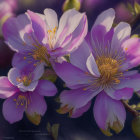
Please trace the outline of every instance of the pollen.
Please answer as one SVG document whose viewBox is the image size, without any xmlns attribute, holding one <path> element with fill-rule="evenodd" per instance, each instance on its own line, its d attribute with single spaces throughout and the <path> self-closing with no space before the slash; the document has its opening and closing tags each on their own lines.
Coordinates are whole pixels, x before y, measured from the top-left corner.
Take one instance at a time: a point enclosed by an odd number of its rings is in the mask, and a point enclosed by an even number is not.
<svg viewBox="0 0 140 140">
<path fill-rule="evenodd" d="M 127 49 L 129 48 L 125 48 L 125 51 L 129 50 Z"/>
<path fill-rule="evenodd" d="M 36 60 L 40 60 L 42 63 L 45 59 L 46 60 L 47 55 L 47 51 L 46 47 L 42 46 L 40 47 L 39 47 L 34 50 L 33 51 L 32 57 Z"/>
<path fill-rule="evenodd" d="M 30 76 L 23 76 L 22 78 L 18 77 L 16 79 L 17 82 L 22 83 L 23 83 L 24 86 L 29 86 L 30 85 L 32 81 Z"/>
<path fill-rule="evenodd" d="M 120 65 L 118 61 L 112 58 L 103 56 L 101 57 L 99 57 L 96 61 L 99 71 L 101 75 L 100 76 L 97 80 L 97 83 L 104 87 L 107 87 L 113 84 L 118 84 L 120 83 L 120 79 L 123 75 L 121 71 L 120 73 Z"/>
<path fill-rule="evenodd" d="M 29 103 L 30 105 L 30 98 L 27 96 L 22 95 L 18 95 L 18 97 L 13 100 L 16 102 L 16 107 L 20 107 L 18 106 L 22 107 L 23 105 L 27 110 Z"/>
<path fill-rule="evenodd" d="M 53 49 L 53 48 L 55 41 L 55 36 L 57 29 L 57 27 L 56 27 L 51 30 L 46 31 L 48 32 L 48 36 L 49 38 L 48 39 L 50 48 Z"/>
</svg>

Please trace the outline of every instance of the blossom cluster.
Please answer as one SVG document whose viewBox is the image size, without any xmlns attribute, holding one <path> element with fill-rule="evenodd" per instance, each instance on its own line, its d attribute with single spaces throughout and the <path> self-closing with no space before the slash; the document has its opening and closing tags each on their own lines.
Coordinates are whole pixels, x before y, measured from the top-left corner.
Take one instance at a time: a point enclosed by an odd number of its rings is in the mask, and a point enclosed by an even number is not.
<svg viewBox="0 0 140 140">
<path fill-rule="evenodd" d="M 22 120 L 24 112 L 28 115 L 32 117 L 36 115 L 43 116 L 47 110 L 47 106 L 43 96 L 53 96 L 57 93 L 57 89 L 54 83 L 43 77 L 46 70 L 51 70 L 64 81 L 69 90 L 63 90 L 59 97 L 61 105 L 58 111 L 61 114 L 68 113 L 71 118 L 79 117 L 91 107 L 92 99 L 96 97 L 93 109 L 93 113 L 97 124 L 105 135 L 111 135 L 110 129 L 114 130 L 118 134 L 124 126 L 126 116 L 126 112 L 122 100 L 127 100 L 132 98 L 134 91 L 140 91 L 140 75 L 137 70 L 132 70 L 132 68 L 137 67 L 140 62 L 140 39 L 135 37 L 131 38 L 131 28 L 128 23 L 122 22 L 115 26 L 112 25 L 115 17 L 115 10 L 111 8 L 99 14 L 90 32 L 88 32 L 88 23 L 86 13 L 81 13 L 73 9 L 64 12 L 59 21 L 55 11 L 51 9 L 45 9 L 43 14 L 35 13 L 28 10 L 27 12 L 16 17 L 11 17 L 7 19 L 2 28 L 4 38 L 7 44 L 15 53 L 12 62 L 12 67 L 9 71 L 7 77 L 4 76 L 0 77 L 0 98 L 6 99 L 3 104 L 3 113 L 4 117 L 9 123 L 13 123 Z"/>
</svg>

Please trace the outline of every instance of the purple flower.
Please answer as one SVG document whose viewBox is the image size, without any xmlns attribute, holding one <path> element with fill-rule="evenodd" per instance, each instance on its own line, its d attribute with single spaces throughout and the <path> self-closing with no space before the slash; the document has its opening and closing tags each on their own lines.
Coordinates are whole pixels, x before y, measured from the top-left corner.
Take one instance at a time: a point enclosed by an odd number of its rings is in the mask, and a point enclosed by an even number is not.
<svg viewBox="0 0 140 140">
<path fill-rule="evenodd" d="M 80 116 L 89 109 L 91 102 L 92 98 L 97 95 L 93 110 L 94 116 L 96 121 L 98 125 L 101 129 L 106 135 L 111 135 L 110 128 L 114 130 L 117 133 L 121 131 L 124 125 L 126 117 L 126 113 L 123 105 L 120 100 L 124 99 L 125 100 L 129 99 L 133 96 L 133 91 L 137 91 L 140 90 L 140 76 L 137 71 L 127 71 L 136 66 L 140 63 L 140 39 L 134 38 L 129 38 L 131 30 L 129 24 L 122 22 L 115 27 L 111 29 L 113 21 L 115 17 L 115 13 L 113 9 L 108 9 L 99 15 L 96 20 L 93 26 L 91 31 L 86 38 L 88 40 L 88 44 L 84 41 L 75 52 L 72 53 L 70 57 L 70 63 L 64 62 L 62 64 L 56 63 L 54 67 L 55 71 L 71 90 L 64 90 L 60 96 L 61 108 L 57 111 L 63 114 L 64 113 L 69 112 L 70 116 L 74 118 Z"/>
<path fill-rule="evenodd" d="M 22 91 L 34 91 L 34 90 L 36 87 L 38 83 L 38 81 L 42 75 L 44 71 L 44 68 L 42 64 L 39 65 L 41 66 L 35 67 L 32 65 L 24 65 L 24 67 L 22 62 L 22 67 L 24 68 L 17 67 L 19 68 L 11 68 L 8 74 L 8 78 L 11 83 L 16 86 Z"/>
<path fill-rule="evenodd" d="M 87 33 L 87 19 L 85 13 L 80 13 L 77 11 L 73 9 L 68 11 L 64 13 L 60 19 L 59 26 L 58 23 L 56 12 L 50 9 L 45 9 L 44 13 L 45 15 L 38 14 L 33 12 L 29 11 L 25 14 L 19 16 L 15 18 L 14 17 L 7 20 L 3 26 L 3 33 L 6 41 L 10 48 L 17 52 L 13 61 L 14 65 L 14 67 L 22 64 L 20 64 L 14 61 L 19 60 L 20 60 L 20 63 L 24 63 L 25 61 L 31 65 L 37 66 L 41 63 L 45 63 L 49 65 L 52 58 L 57 59 L 57 57 L 62 56 L 69 53 L 78 47 L 83 40 L 85 36 Z"/>
<path fill-rule="evenodd" d="M 47 106 L 43 96 L 53 96 L 56 94 L 57 90 L 54 84 L 49 81 L 45 80 L 40 80 L 36 88 L 33 92 L 23 92 L 21 91 L 8 80 L 8 78 L 3 76 L 4 77 L 0 77 L 0 98 L 5 99 L 6 99 L 3 104 L 3 108 L 2 110 L 4 117 L 8 122 L 12 124 L 13 123 L 19 121 L 23 118 L 24 110 L 28 115 L 33 116 L 37 114 L 38 114 L 42 116 L 44 115 L 47 109 Z"/>
</svg>

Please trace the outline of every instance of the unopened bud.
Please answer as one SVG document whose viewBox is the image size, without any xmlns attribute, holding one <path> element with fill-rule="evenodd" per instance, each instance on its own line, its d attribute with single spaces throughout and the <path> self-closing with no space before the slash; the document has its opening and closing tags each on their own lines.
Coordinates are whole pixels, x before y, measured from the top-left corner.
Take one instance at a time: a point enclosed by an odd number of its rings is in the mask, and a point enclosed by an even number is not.
<svg viewBox="0 0 140 140">
<path fill-rule="evenodd" d="M 74 8 L 78 11 L 80 8 L 80 1 L 78 0 L 66 0 L 63 5 L 63 11 L 67 11 L 69 9 L 73 9 Z"/>
<path fill-rule="evenodd" d="M 138 116 L 134 118 L 132 122 L 132 127 L 133 133 L 134 133 L 136 137 L 140 138 L 140 116 Z"/>
</svg>

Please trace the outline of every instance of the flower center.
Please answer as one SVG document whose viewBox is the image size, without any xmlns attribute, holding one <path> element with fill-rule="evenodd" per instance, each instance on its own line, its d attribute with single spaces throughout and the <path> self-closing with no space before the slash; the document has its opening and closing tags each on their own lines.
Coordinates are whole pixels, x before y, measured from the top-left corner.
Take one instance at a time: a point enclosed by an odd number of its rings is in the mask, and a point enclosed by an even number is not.
<svg viewBox="0 0 140 140">
<path fill-rule="evenodd" d="M 52 50 L 55 43 L 55 36 L 57 29 L 57 27 L 53 28 L 52 30 L 48 30 L 48 35 L 49 45 Z"/>
<path fill-rule="evenodd" d="M 36 60 L 40 60 L 40 62 L 44 62 L 46 59 L 47 55 L 47 51 L 46 47 L 43 46 L 39 47 L 36 46 L 36 49 L 34 50 L 33 51 L 32 57 Z"/>
<path fill-rule="evenodd" d="M 23 96 L 25 95 L 17 95 L 19 96 L 15 99 L 14 100 L 16 103 L 16 107 L 19 107 L 22 106 L 20 107 L 24 106 L 27 110 L 28 105 L 29 105 L 31 100 L 30 99 L 27 95 Z"/>
<path fill-rule="evenodd" d="M 22 77 L 17 77 L 16 80 L 17 82 L 22 83 L 23 83 L 24 86 L 29 86 L 30 85 L 32 81 L 30 76 L 24 76 L 21 78 Z"/>
<path fill-rule="evenodd" d="M 120 83 L 120 78 L 121 78 L 123 73 L 121 72 L 120 72 L 119 68 L 120 70 L 120 65 L 117 60 L 114 59 L 109 57 L 101 56 L 103 57 L 99 57 L 96 61 L 96 63 L 98 67 L 99 71 L 101 75 L 100 76 L 97 80 L 97 83 L 101 85 L 103 87 L 108 87 L 112 85 L 112 84 L 116 84 Z"/>
</svg>

